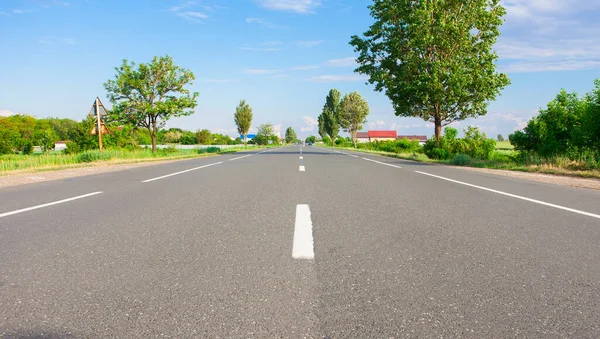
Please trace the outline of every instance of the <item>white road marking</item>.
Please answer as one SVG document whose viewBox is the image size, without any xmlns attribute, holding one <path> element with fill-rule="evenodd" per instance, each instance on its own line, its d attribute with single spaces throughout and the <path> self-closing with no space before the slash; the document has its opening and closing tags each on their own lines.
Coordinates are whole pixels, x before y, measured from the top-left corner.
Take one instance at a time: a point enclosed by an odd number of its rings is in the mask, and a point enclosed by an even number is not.
<svg viewBox="0 0 600 339">
<path fill-rule="evenodd" d="M 299 159 L 303 159 L 303 156 L 300 156 Z"/>
<path fill-rule="evenodd" d="M 231 161 L 232 161 L 240 159 L 254 155 L 255 154 L 248 154 L 250 155 L 246 155 L 230 159 L 228 160 Z"/>
<path fill-rule="evenodd" d="M 305 171 L 305 166 L 299 166 L 299 171 L 302 171 L 300 172 Z"/>
<path fill-rule="evenodd" d="M 362 158 L 362 159 L 376 163 L 392 167 L 397 168 L 402 168 L 402 167 L 395 165 L 390 164 L 382 162 L 367 158 Z"/>
<path fill-rule="evenodd" d="M 542 201 L 521 196 L 509 193 L 488 188 L 448 178 L 432 174 L 419 171 L 414 171 L 417 173 L 433 177 L 444 180 L 487 191 L 507 196 L 514 198 L 523 200 L 563 210 L 600 219 L 600 215 L 587 212 L 554 204 Z"/>
<path fill-rule="evenodd" d="M 35 206 L 21 209 L 13 211 L 0 214 L 0 218 L 29 211 L 37 209 L 68 202 L 75 200 L 84 198 L 96 195 L 103 193 L 102 191 L 97 191 L 99 192 L 95 192 L 82 195 L 57 201 L 52 202 Z"/>
<path fill-rule="evenodd" d="M 208 167 L 215 165 L 221 164 L 224 162 L 216 162 L 218 163 L 213 163 L 206 165 L 193 168 L 182 171 L 177 172 L 158 177 L 142 181 L 142 183 L 152 182 L 153 181 L 158 180 L 177 175 L 181 174 L 200 169 Z"/>
<path fill-rule="evenodd" d="M 358 156 L 351 154 L 347 154 L 350 155 L 352 157 L 358 158 Z"/>
<path fill-rule="evenodd" d="M 312 226 L 310 206 L 306 204 L 298 204 L 296 208 L 296 214 L 292 256 L 296 259 L 305 259 L 314 260 L 314 246 Z"/>
</svg>

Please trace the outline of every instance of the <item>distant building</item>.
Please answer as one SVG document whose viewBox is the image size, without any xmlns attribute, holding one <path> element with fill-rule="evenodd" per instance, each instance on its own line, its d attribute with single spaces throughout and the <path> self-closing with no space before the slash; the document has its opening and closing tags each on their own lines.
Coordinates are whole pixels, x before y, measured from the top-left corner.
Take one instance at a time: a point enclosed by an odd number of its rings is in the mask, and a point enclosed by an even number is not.
<svg viewBox="0 0 600 339">
<path fill-rule="evenodd" d="M 398 140 L 407 139 L 412 141 L 413 140 L 418 140 L 421 145 L 426 143 L 427 141 L 427 136 L 419 135 L 400 135 L 396 137 Z"/>
<path fill-rule="evenodd" d="M 393 130 L 370 130 L 367 132 L 370 141 L 383 141 L 396 140 L 397 135 L 397 131 Z"/>
<path fill-rule="evenodd" d="M 256 136 L 256 134 L 249 134 L 245 137 L 247 137 L 247 141 L 249 141 L 255 138 Z M 242 141 L 244 140 L 244 136 L 242 135 L 239 136 L 239 137 Z"/>
<path fill-rule="evenodd" d="M 54 150 L 56 151 L 65 150 L 67 148 L 66 145 L 67 142 L 65 141 L 56 141 L 55 143 Z"/>
<path fill-rule="evenodd" d="M 368 132 L 357 132 L 356 137 L 356 141 L 359 143 L 369 142 L 369 137 Z"/>
</svg>

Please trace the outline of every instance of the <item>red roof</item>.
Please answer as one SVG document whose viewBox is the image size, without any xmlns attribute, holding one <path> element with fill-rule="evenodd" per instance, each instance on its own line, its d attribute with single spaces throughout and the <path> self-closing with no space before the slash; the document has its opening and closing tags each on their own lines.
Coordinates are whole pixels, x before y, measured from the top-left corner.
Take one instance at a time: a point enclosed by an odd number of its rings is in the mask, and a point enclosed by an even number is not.
<svg viewBox="0 0 600 339">
<path fill-rule="evenodd" d="M 395 139 L 397 135 L 397 131 L 379 131 L 369 130 L 368 132 L 368 136 L 371 138 L 393 138 Z"/>
<path fill-rule="evenodd" d="M 356 137 L 357 138 L 363 138 L 368 139 L 369 137 L 369 136 L 368 132 L 357 132 Z"/>
<path fill-rule="evenodd" d="M 399 140 L 405 139 L 412 140 L 427 141 L 427 136 L 419 135 L 400 135 L 396 137 Z"/>
</svg>

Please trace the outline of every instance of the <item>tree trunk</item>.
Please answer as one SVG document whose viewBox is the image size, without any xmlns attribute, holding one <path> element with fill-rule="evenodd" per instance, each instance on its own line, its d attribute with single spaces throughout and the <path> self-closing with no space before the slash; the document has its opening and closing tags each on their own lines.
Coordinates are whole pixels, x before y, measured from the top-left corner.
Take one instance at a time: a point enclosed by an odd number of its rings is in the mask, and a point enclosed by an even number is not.
<svg viewBox="0 0 600 339">
<path fill-rule="evenodd" d="M 435 128 L 435 136 L 438 143 L 442 135 L 442 126 L 441 119 L 440 119 L 436 117 L 434 120 Z"/>
<path fill-rule="evenodd" d="M 157 131 L 156 118 L 152 118 L 152 130 L 151 134 L 152 144 L 152 152 L 155 153 L 157 152 L 156 143 L 156 137 Z"/>
<path fill-rule="evenodd" d="M 245 146 L 247 146 L 247 134 L 245 134 L 243 135 L 244 141 L 243 139 L 244 145 Z"/>
</svg>

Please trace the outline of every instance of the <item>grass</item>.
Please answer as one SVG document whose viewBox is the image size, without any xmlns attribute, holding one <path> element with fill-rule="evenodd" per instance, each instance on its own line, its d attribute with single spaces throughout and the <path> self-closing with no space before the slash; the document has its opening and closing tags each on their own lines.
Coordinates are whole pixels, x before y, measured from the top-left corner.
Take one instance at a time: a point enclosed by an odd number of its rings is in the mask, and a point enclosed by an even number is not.
<svg viewBox="0 0 600 339">
<path fill-rule="evenodd" d="M 255 146 L 242 147 L 229 148 L 221 150 L 216 150 L 212 148 L 200 150 L 196 149 L 177 149 L 173 148 L 165 149 L 159 149 L 155 154 L 149 149 L 126 150 L 124 149 L 106 149 L 102 154 L 97 150 L 88 151 L 81 153 L 69 155 L 58 152 L 35 153 L 31 155 L 0 155 L 0 175 L 16 171 L 44 171 L 86 166 L 97 164 L 115 164 L 167 160 L 175 160 L 215 155 L 220 154 L 233 153 L 243 150 L 250 150 L 260 148 Z"/>
<path fill-rule="evenodd" d="M 463 166 L 492 169 L 539 173 L 568 176 L 600 179 L 600 170 L 596 168 L 591 168 L 586 164 L 560 157 L 551 159 L 529 159 L 523 163 L 518 163 L 517 158 L 518 152 L 510 149 L 497 149 L 491 160 L 461 159 L 454 158 L 449 160 L 437 160 L 428 158 L 426 155 L 418 153 L 410 153 L 400 154 L 388 152 L 366 150 L 364 149 L 355 149 L 351 147 L 334 147 L 337 149 L 342 149 L 365 153 L 376 154 L 384 156 L 420 162 Z M 332 146 L 323 146 L 330 148 Z"/>
<path fill-rule="evenodd" d="M 496 150 L 514 150 L 514 146 L 507 140 L 503 141 L 496 141 Z"/>
</svg>

